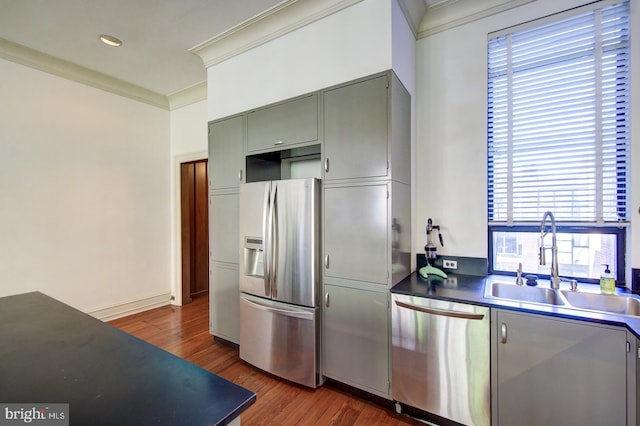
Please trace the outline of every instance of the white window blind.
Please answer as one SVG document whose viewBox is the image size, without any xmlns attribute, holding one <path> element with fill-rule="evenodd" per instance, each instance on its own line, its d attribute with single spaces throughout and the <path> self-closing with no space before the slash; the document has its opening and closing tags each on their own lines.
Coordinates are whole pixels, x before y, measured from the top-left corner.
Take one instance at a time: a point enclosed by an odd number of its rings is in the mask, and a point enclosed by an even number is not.
<svg viewBox="0 0 640 426">
<path fill-rule="evenodd" d="M 594 224 L 620 223 L 627 220 L 629 172 L 629 3 L 624 2 L 560 20 L 501 35 L 488 39 L 488 213 L 490 224 L 515 224 L 540 220 L 545 210 L 553 211 L 557 221 Z"/>
</svg>

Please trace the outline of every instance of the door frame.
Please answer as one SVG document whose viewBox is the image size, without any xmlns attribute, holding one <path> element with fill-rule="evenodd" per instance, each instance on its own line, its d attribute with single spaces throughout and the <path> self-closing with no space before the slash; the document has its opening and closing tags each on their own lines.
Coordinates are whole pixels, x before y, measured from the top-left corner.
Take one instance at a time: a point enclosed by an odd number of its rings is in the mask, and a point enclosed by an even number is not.
<svg viewBox="0 0 640 426">
<path fill-rule="evenodd" d="M 173 267 L 172 304 L 177 305 L 183 305 L 182 294 L 182 252 L 181 223 L 182 219 L 181 212 L 181 174 L 180 169 L 182 163 L 187 163 L 202 160 L 208 160 L 208 151 L 200 151 L 179 155 L 174 157 L 173 164 L 173 206 L 174 208 L 172 224 L 173 231 L 172 235 L 173 245 Z"/>
</svg>

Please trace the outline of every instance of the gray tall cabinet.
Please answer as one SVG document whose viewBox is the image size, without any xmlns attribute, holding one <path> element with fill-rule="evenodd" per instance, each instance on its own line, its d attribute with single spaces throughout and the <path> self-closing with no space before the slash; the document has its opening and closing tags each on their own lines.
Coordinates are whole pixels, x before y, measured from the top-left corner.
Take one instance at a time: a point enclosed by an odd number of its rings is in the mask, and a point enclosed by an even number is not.
<svg viewBox="0 0 640 426">
<path fill-rule="evenodd" d="M 390 72 L 327 89 L 323 93 L 323 226 L 324 343 L 324 374 L 328 377 L 389 399 L 391 386 L 389 340 L 390 320 L 389 289 L 410 272 L 411 223 L 410 216 L 410 96 L 394 74 Z"/>
<path fill-rule="evenodd" d="M 324 374 L 333 379 L 390 399 L 390 355 L 389 334 L 390 326 L 389 289 L 411 272 L 411 220 L 410 216 L 411 168 L 411 129 L 410 96 L 391 70 L 209 123 L 209 130 L 211 272 L 210 288 L 211 332 L 216 336 L 234 342 L 239 342 L 238 240 L 238 205 L 239 183 L 268 174 L 251 168 L 262 163 L 264 153 L 295 151 L 299 148 L 318 147 L 320 155 L 303 158 L 317 161 L 318 174 L 322 177 L 322 242 L 323 270 L 322 353 Z M 288 175 L 282 162 L 282 177 Z"/>
<path fill-rule="evenodd" d="M 213 335 L 235 343 L 239 343 L 239 241 L 238 237 L 239 229 L 238 217 L 239 207 L 239 186 L 244 178 L 244 115 L 238 115 L 209 123 L 209 191 L 210 285 L 209 295 L 210 301 L 210 331 Z"/>
</svg>

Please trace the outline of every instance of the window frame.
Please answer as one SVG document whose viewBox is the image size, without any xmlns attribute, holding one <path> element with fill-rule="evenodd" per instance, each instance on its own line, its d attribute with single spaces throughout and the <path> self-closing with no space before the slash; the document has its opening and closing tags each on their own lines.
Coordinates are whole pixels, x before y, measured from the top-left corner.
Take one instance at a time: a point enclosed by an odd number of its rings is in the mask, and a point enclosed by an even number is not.
<svg viewBox="0 0 640 426">
<path fill-rule="evenodd" d="M 573 225 L 561 224 L 556 226 L 556 233 L 616 235 L 616 283 L 625 283 L 625 262 L 626 236 L 627 232 L 625 227 L 606 226 L 593 227 L 578 225 Z M 488 227 L 488 270 L 489 274 L 498 274 L 503 275 L 516 276 L 516 272 L 499 270 L 494 267 L 494 252 L 493 241 L 495 232 L 517 233 L 521 232 L 540 233 L 541 229 L 541 225 L 490 225 Z M 562 277 L 571 278 L 575 278 L 582 282 L 595 284 L 599 283 L 599 278 L 592 278 L 576 277 L 562 273 L 561 268 L 558 274 Z M 545 274 L 535 273 L 535 275 L 542 279 L 549 279 L 551 274 Z M 547 221 L 546 231 L 550 231 L 550 225 Z M 547 264 L 550 270 L 551 266 L 549 257 Z M 523 271 L 523 274 L 532 273 L 529 271 Z"/>
<path fill-rule="evenodd" d="M 616 280 L 618 285 L 623 285 L 625 281 L 626 244 L 631 207 L 630 199 L 631 195 L 630 160 L 631 140 L 627 134 L 626 159 L 627 163 L 625 176 L 618 176 L 618 191 L 621 184 L 625 186 L 626 194 L 625 212 L 618 211 L 618 222 L 597 217 L 595 221 L 583 220 L 574 222 L 563 220 L 557 225 L 557 233 L 586 234 L 606 234 L 615 236 L 616 252 Z M 523 232 L 540 233 L 540 224 L 536 224 L 534 220 L 530 219 L 522 221 L 514 220 L 510 212 L 507 220 L 495 221 L 491 215 L 493 182 L 495 178 L 490 172 L 493 159 L 491 155 L 491 133 L 493 100 L 489 95 L 491 91 L 491 80 L 488 74 L 487 79 L 487 171 L 488 185 L 487 189 L 488 239 L 488 272 L 516 276 L 514 271 L 503 271 L 495 268 L 494 249 L 494 233 L 498 232 L 515 233 Z M 560 21 L 598 9 L 604 9 L 617 4 L 624 3 L 631 4 L 626 0 L 603 0 L 531 21 L 489 34 L 487 49 L 487 63 L 489 67 L 489 43 L 491 39 L 543 26 L 555 21 Z M 627 118 L 626 127 L 627 131 L 631 125 L 630 117 L 631 101 L 630 91 L 626 110 Z M 580 282 L 598 283 L 598 278 L 588 278 L 579 277 Z M 549 279 L 549 274 L 533 273 L 543 279 Z M 569 275 L 563 275 L 560 267 L 560 276 L 570 278 L 577 278 Z M 633 54 L 629 48 L 627 55 Z M 550 230 L 548 222 L 546 231 Z M 627 78 L 630 84 L 630 73 Z M 549 270 L 551 266 L 548 261 Z"/>
</svg>

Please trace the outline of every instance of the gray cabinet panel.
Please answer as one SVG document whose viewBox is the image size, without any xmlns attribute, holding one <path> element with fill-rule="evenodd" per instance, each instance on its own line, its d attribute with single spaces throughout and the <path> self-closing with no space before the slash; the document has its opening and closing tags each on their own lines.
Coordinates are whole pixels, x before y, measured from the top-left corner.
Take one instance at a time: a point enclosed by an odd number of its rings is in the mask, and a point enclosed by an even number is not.
<svg viewBox="0 0 640 426">
<path fill-rule="evenodd" d="M 385 183 L 346 186 L 324 187 L 324 215 L 323 219 L 324 241 L 324 276 L 387 285 L 389 281 L 390 250 L 389 235 L 390 226 L 387 195 L 389 186 Z"/>
<path fill-rule="evenodd" d="M 341 87 L 324 92 L 324 129 L 325 179 L 341 179 L 367 177 L 386 177 L 388 173 L 388 99 L 387 76 L 384 75 L 376 78 Z"/>
<path fill-rule="evenodd" d="M 389 399 L 389 330 L 388 293 L 355 289 L 325 284 L 324 325 L 324 368 L 326 376 Z"/>
<path fill-rule="evenodd" d="M 243 145 L 243 116 L 237 116 L 209 123 L 209 171 L 210 185 L 211 189 L 237 188 L 242 181 L 243 177 L 244 160 Z"/>
<path fill-rule="evenodd" d="M 211 260 L 215 261 L 239 264 L 239 193 L 230 193 L 228 194 L 216 194 L 210 195 L 209 221 Z"/>
<path fill-rule="evenodd" d="M 627 368 L 627 342 L 625 330 L 585 323 L 513 312 L 497 310 L 493 321 L 494 333 L 495 374 L 493 378 L 494 398 L 493 425 L 627 425 L 626 382 Z"/>
<path fill-rule="evenodd" d="M 247 152 L 261 151 L 279 150 L 286 146 L 311 142 L 318 140 L 318 94 L 314 94 L 301 98 L 299 98 L 252 111 L 247 114 Z"/>
<path fill-rule="evenodd" d="M 221 264 L 213 262 L 210 267 L 210 331 L 213 335 L 232 342 L 239 344 L 240 326 L 240 313 L 239 270 L 237 265 Z"/>
</svg>

